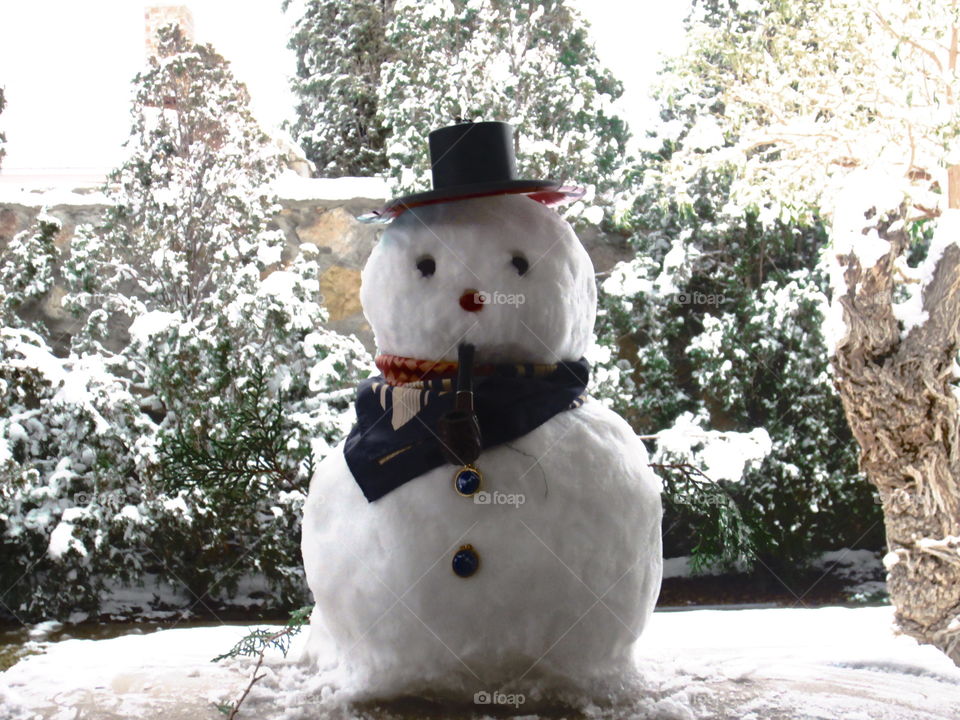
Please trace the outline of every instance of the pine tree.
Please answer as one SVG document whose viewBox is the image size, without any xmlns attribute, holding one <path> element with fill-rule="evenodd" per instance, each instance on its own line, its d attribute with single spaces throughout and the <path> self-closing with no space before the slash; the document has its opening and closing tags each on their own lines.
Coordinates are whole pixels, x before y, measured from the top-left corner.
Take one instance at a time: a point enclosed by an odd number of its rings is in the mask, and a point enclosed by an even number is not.
<svg viewBox="0 0 960 720">
<path fill-rule="evenodd" d="M 424 140 L 430 131 L 461 118 L 468 120 L 507 120 L 516 126 L 519 169 L 524 177 L 547 177 L 594 186 L 597 204 L 608 208 L 622 185 L 627 127 L 611 107 L 622 92 L 621 85 L 599 64 L 584 19 L 564 0 L 519 3 L 502 0 L 431 0 L 427 3 L 312 0 L 290 43 L 298 52 L 298 78 L 293 88 L 302 99 L 294 134 L 321 168 L 330 166 L 332 172 L 354 171 L 379 172 L 388 167 L 397 192 L 421 190 L 429 187 L 429 161 L 424 152 Z"/>
<path fill-rule="evenodd" d="M 198 414 L 209 421 L 215 400 L 226 388 L 242 389 L 244 373 L 259 365 L 271 380 L 273 391 L 295 388 L 304 396 L 311 368 L 324 359 L 330 364 L 336 356 L 348 367 L 357 346 L 321 327 L 327 316 L 319 302 L 316 265 L 308 247 L 294 258 L 284 260 L 284 234 L 268 226 L 279 206 L 269 186 L 279 169 L 279 155 L 249 113 L 247 90 L 232 78 L 226 61 L 210 47 L 189 44 L 175 27 L 160 31 L 158 57 L 151 60 L 150 68 L 135 79 L 134 123 L 127 161 L 110 176 L 110 200 L 101 248 L 95 238 L 83 238 L 74 252 L 86 260 L 99 256 L 99 267 L 84 266 L 82 282 L 89 285 L 91 275 L 101 278 L 95 292 L 79 291 L 69 299 L 91 311 L 87 332 L 78 342 L 106 350 L 121 317 L 132 340 L 122 353 L 131 363 L 130 372 L 155 395 L 164 412 Z M 319 391 L 341 387 L 330 366 L 330 379 L 311 378 Z M 330 439 L 339 431 L 332 424 L 323 431 Z"/>
<path fill-rule="evenodd" d="M 134 122 L 127 161 L 110 175 L 108 184 L 111 206 L 106 222 L 110 280 L 102 290 L 131 318 L 145 311 L 177 312 L 185 323 L 211 315 L 211 305 L 224 304 L 229 295 L 256 289 L 251 266 L 245 288 L 236 286 L 237 270 L 252 262 L 261 269 L 279 262 L 283 239 L 280 232 L 267 230 L 267 223 L 277 207 L 268 186 L 279 170 L 279 158 L 249 112 L 247 89 L 232 79 L 227 62 L 209 46 L 191 45 L 176 28 L 160 30 L 157 57 L 151 58 L 149 69 L 135 78 Z M 132 284 L 136 291 L 120 291 L 119 286 Z"/>
<path fill-rule="evenodd" d="M 269 185 L 279 166 L 277 152 L 251 117 L 245 89 L 232 78 L 227 63 L 212 48 L 188 43 L 174 26 L 159 32 L 159 54 L 137 78 L 128 159 L 113 173 L 105 190 L 111 201 L 103 228 L 79 228 L 62 263 L 67 305 L 83 321 L 68 359 L 58 361 L 35 333 L 5 331 L 0 348 L 0 401 L 9 393 L 11 415 L 0 418 L 0 469 L 9 480 L 0 486 L 5 545 L 0 577 L 18 578 L 23 564 L 55 547 L 31 582 L 18 587 L 16 605 L 25 616 L 76 608 L 95 610 L 106 579 L 137 584 L 153 576 L 210 603 L 226 601 L 242 576 L 265 577 L 276 605 L 302 604 L 304 591 L 299 548 L 299 519 L 313 460 L 322 458 L 349 428 L 349 390 L 366 367 L 361 344 L 325 329 L 316 263 L 309 245 L 287 258 L 282 234 L 268 226 L 277 204 Z M 54 603 L 49 583 L 70 569 L 82 580 L 83 593 L 62 593 Z M 26 519 L 50 502 L 44 525 Z M 3 282 L 29 282 L 15 272 Z"/>
<path fill-rule="evenodd" d="M 381 64 L 387 53 L 384 35 L 385 16 L 392 5 L 392 0 L 311 0 L 295 24 L 288 46 L 296 52 L 298 66 L 292 87 L 298 97 L 297 118 L 290 129 L 322 177 L 375 175 L 387 169 L 383 143 L 385 134 L 377 119 L 377 89 Z M 282 8 L 287 9 L 290 2 L 285 0 Z"/>
<path fill-rule="evenodd" d="M 363 354 L 357 342 L 322 329 L 327 316 L 320 303 L 317 266 L 307 245 L 295 258 L 284 260 L 284 235 L 268 225 L 279 206 L 268 185 L 279 169 L 279 156 L 250 114 L 246 89 L 232 78 L 226 61 L 210 47 L 189 44 L 174 27 L 159 33 L 159 55 L 137 80 L 129 158 L 111 177 L 111 201 L 99 267 L 100 286 L 95 293 L 77 293 L 75 301 L 92 309 L 84 342 L 101 348 L 118 316 L 127 318 L 130 343 L 122 352 L 133 378 L 152 396 L 159 417 L 174 416 L 182 438 L 186 428 L 198 429 L 197 443 L 207 437 L 222 442 L 223 420 L 241 400 L 251 376 L 261 372 L 268 380 L 267 402 L 284 395 L 288 414 L 299 416 L 298 442 L 312 435 L 333 442 L 343 430 L 342 412 L 319 398 L 346 386 L 354 376 L 355 360 Z M 288 469 L 290 479 L 303 477 L 295 465 Z"/>
<path fill-rule="evenodd" d="M 469 120 L 503 119 L 512 123 L 517 130 L 518 164 L 521 175 L 589 184 L 602 196 L 620 189 L 627 131 L 624 122 L 613 113 L 612 102 L 622 94 L 622 86 L 600 65 L 588 35 L 588 25 L 574 8 L 561 1 L 515 3 L 504 0 L 474 0 L 456 3 L 437 0 L 427 3 L 397 2 L 387 30 L 387 44 L 397 52 L 383 66 L 379 107 L 384 126 L 390 130 L 387 152 L 392 172 L 402 191 L 429 187 L 429 165 L 422 149 L 426 133 L 459 117 Z"/>
</svg>

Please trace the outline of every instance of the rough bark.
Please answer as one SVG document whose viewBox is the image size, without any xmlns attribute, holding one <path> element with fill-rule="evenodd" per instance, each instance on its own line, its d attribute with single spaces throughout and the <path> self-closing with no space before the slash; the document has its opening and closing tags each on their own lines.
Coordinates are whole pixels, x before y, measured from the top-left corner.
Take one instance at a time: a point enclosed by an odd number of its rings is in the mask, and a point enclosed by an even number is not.
<svg viewBox="0 0 960 720">
<path fill-rule="evenodd" d="M 864 225 L 876 227 L 880 237 L 890 242 L 890 252 L 873 267 L 863 269 L 855 255 L 837 257 L 845 271 L 846 294 L 840 298 L 849 332 L 832 359 L 848 422 L 861 448 L 860 468 L 877 488 L 882 502 L 889 550 L 897 556 L 888 555 L 888 584 L 900 630 L 921 642 L 935 645 L 960 666 L 960 447 L 958 402 L 952 383 L 960 329 L 960 246 L 948 246 L 923 294 L 923 305 L 930 317 L 904 337 L 893 312 L 894 285 L 902 280 L 894 265 L 910 244 L 899 217 L 871 218 L 867 213 Z"/>
</svg>

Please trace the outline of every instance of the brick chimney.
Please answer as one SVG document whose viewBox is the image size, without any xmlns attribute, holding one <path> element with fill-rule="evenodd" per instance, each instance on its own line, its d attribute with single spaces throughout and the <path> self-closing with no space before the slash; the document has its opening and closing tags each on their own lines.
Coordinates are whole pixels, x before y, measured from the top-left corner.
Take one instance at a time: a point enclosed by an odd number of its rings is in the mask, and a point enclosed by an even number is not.
<svg viewBox="0 0 960 720">
<path fill-rule="evenodd" d="M 157 32 L 161 27 L 171 24 L 177 24 L 186 39 L 192 42 L 194 41 L 194 23 L 192 13 L 186 5 L 153 5 L 145 7 L 145 46 L 147 58 L 157 56 L 157 49 L 156 40 Z"/>
</svg>

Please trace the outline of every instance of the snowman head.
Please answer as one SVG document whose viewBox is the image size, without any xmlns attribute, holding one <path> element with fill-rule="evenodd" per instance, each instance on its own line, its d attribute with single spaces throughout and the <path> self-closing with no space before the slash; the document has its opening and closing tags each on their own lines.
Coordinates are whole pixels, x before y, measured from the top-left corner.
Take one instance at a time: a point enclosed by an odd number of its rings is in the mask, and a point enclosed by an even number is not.
<svg viewBox="0 0 960 720">
<path fill-rule="evenodd" d="M 596 312 L 596 289 L 592 262 L 570 226 L 554 210 L 526 196 L 509 194 L 452 201 L 409 209 L 392 222 L 373 251 L 362 274 L 361 300 L 380 353 L 429 360 L 455 360 L 460 343 L 474 344 L 478 362 L 550 363 L 581 358 L 590 344 Z"/>
</svg>

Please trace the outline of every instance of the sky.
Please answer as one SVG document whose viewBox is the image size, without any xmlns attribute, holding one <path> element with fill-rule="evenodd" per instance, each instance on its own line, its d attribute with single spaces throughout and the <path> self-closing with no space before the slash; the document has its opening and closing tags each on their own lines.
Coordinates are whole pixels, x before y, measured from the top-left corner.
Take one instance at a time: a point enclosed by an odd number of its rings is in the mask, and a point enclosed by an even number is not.
<svg viewBox="0 0 960 720">
<path fill-rule="evenodd" d="M 0 128 L 8 137 L 1 173 L 9 175 L 24 171 L 77 170 L 107 170 L 123 158 L 122 145 L 130 130 L 131 79 L 144 67 L 144 8 L 149 5 L 186 4 L 193 13 L 196 41 L 211 44 L 230 61 L 235 74 L 250 90 L 254 114 L 268 131 L 290 118 L 294 104 L 288 80 L 295 70 L 294 54 L 285 47 L 295 12 L 282 13 L 280 0 L 185 0 L 169 3 L 134 0 L 0 0 L 4 41 L 0 42 L 0 86 L 4 87 L 8 106 L 0 116 Z M 599 57 L 626 86 L 620 107 L 636 133 L 652 111 L 647 92 L 658 64 L 657 54 L 678 45 L 687 2 L 656 0 L 572 0 L 591 23 Z"/>
</svg>

